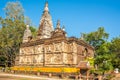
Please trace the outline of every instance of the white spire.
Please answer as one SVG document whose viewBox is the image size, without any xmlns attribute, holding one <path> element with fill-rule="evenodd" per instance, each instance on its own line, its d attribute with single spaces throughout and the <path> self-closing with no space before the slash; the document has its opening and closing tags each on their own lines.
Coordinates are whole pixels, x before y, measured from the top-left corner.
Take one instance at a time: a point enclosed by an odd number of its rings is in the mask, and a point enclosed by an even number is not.
<svg viewBox="0 0 120 80">
<path fill-rule="evenodd" d="M 45 3 L 44 11 L 42 15 L 42 17 L 40 21 L 38 33 L 37 35 L 38 39 L 49 38 L 51 37 L 51 32 L 54 30 L 51 16 L 48 9 L 48 2 Z"/>
<path fill-rule="evenodd" d="M 48 2 L 45 3 L 44 11 L 49 11 L 48 6 Z"/>
</svg>

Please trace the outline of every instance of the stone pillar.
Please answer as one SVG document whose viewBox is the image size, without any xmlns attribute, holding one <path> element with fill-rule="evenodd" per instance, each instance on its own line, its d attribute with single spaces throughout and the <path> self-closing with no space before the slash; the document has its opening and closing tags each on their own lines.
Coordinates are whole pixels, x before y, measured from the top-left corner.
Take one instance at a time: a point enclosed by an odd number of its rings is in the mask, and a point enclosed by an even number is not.
<svg viewBox="0 0 120 80">
<path fill-rule="evenodd" d="M 40 72 L 37 72 L 37 76 L 40 76 Z"/>
<path fill-rule="evenodd" d="M 76 75 L 75 76 L 75 80 L 78 80 L 78 77 L 80 76 Z"/>
<path fill-rule="evenodd" d="M 98 80 L 103 80 L 101 74 L 99 77 L 98 75 Z"/>
<path fill-rule="evenodd" d="M 10 72 L 14 74 L 16 72 L 14 70 L 10 70 L 12 71 Z"/>
<path fill-rule="evenodd" d="M 48 77 L 52 77 L 52 73 L 50 73 L 49 72 Z"/>
<path fill-rule="evenodd" d="M 90 70 L 87 70 L 86 80 L 89 80 L 89 74 Z"/>
<path fill-rule="evenodd" d="M 64 78 L 64 74 L 62 72 L 61 77 L 62 78 Z"/>
</svg>

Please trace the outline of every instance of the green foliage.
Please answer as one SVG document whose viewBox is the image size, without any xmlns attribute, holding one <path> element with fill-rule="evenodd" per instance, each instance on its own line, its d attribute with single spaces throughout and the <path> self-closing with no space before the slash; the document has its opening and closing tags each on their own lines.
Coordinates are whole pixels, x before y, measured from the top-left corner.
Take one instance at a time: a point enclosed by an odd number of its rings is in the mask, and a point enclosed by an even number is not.
<svg viewBox="0 0 120 80">
<path fill-rule="evenodd" d="M 33 38 L 36 38 L 37 34 L 37 29 L 34 27 L 30 26 L 30 29 L 32 33 Z"/>
<path fill-rule="evenodd" d="M 120 71 L 120 36 L 115 38 L 111 41 L 111 45 L 110 50 L 112 53 L 113 54 L 112 61 L 114 68 L 119 68 Z"/>
<path fill-rule="evenodd" d="M 85 59 L 87 60 L 85 61 L 89 61 L 90 65 L 90 66 L 94 66 L 94 58 L 93 57 L 89 57 Z"/>
<path fill-rule="evenodd" d="M 25 27 L 25 26 L 24 22 L 23 22 L 19 20 L 14 20 L 14 21 L 10 19 L 3 19 L 4 24 L 3 22 L 0 34 L 0 47 L 1 47 L 0 51 L 3 56 L 4 54 L 4 58 L 5 57 L 7 62 L 6 65 L 7 66 L 9 65 L 7 64 L 13 62 L 14 64 L 14 61 L 15 57 L 19 50 L 20 44 L 22 41 L 23 34 Z"/>
<path fill-rule="evenodd" d="M 104 28 L 103 27 L 99 27 L 97 31 L 88 33 L 88 34 L 83 33 L 83 37 L 85 40 L 87 42 L 95 48 L 95 60 L 94 64 L 96 64 L 98 69 L 97 71 L 99 74 L 99 70 L 101 74 L 102 73 L 106 72 L 110 70 L 112 70 L 116 68 L 119 68 L 120 71 L 120 36 L 112 39 L 112 41 L 110 42 L 107 41 L 108 37 L 109 34 L 105 32 Z"/>
<path fill-rule="evenodd" d="M 108 39 L 109 34 L 105 32 L 104 27 L 99 27 L 97 31 L 88 33 L 88 34 L 83 33 L 83 36 L 86 41 L 91 45 L 94 46 L 95 50 L 99 48 L 101 45 L 102 44 Z"/>
<path fill-rule="evenodd" d="M 24 15 L 24 10 L 20 2 L 16 1 L 18 2 L 8 2 L 5 7 L 4 10 L 5 10 L 6 18 L 4 19 L 0 17 L 0 27 L 1 25 L 0 32 L 0 56 L 1 54 L 4 58 L 5 66 L 15 65 L 14 64 L 14 63 L 16 55 L 18 55 L 19 51 L 20 45 L 22 42 L 23 34 L 26 27 L 25 23 L 24 20 L 25 22 Z M 36 29 L 31 26 L 30 29 L 31 29 L 33 34 L 35 35 L 33 36 L 37 35 L 34 33 L 36 33 Z M 2 59 L 1 56 L 0 59 Z"/>
<path fill-rule="evenodd" d="M 6 59 L 2 54 L 0 57 L 0 66 L 4 66 L 5 64 Z"/>
<path fill-rule="evenodd" d="M 111 57 L 113 56 L 111 53 L 110 48 L 111 44 L 112 43 L 108 42 L 107 41 L 109 34 L 105 32 L 104 27 L 99 27 L 97 31 L 86 34 L 83 34 L 83 36 L 86 41 L 87 42 L 95 48 L 95 62 L 94 62 L 97 66 L 99 70 L 97 71 L 102 71 L 103 72 L 108 71 L 113 69 L 112 61 Z M 107 63 L 104 63 L 105 62 Z"/>
</svg>

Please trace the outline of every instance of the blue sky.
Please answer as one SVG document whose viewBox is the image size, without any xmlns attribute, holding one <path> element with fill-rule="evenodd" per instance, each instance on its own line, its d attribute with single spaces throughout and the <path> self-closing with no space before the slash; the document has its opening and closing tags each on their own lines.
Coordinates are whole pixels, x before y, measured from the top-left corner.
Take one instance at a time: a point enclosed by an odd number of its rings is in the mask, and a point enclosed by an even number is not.
<svg viewBox="0 0 120 80">
<path fill-rule="evenodd" d="M 56 27 L 56 21 L 59 19 L 61 22 L 61 26 L 63 26 L 64 25 L 68 34 L 68 36 L 73 36 L 80 37 L 80 33 L 88 33 L 94 31 L 96 31 L 98 28 L 99 27 L 103 26 L 108 33 L 110 34 L 109 37 L 110 37 L 109 40 L 110 40 L 114 37 L 116 37 L 120 35 L 120 0 L 47 0 L 49 5 L 49 10 L 52 17 L 54 27 Z M 38 27 L 41 16 L 43 12 L 44 6 L 46 0 L 19 0 L 21 3 L 25 11 L 25 15 L 29 17 L 32 21 L 34 26 Z M 14 0 L 0 0 L 0 16 L 5 17 L 5 15 L 3 9 L 8 1 L 16 1 Z"/>
</svg>

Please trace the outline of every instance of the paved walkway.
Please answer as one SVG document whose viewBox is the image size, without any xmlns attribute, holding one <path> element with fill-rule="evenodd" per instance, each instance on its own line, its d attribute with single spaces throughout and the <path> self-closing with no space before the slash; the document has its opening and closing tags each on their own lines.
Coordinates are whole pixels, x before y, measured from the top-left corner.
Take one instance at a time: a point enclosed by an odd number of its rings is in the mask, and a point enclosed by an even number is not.
<svg viewBox="0 0 120 80">
<path fill-rule="evenodd" d="M 5 73 L 1 73 L 0 71 L 0 76 L 4 77 L 5 76 L 11 77 L 24 78 L 34 79 L 47 80 L 68 80 L 66 79 L 61 79 L 55 78 L 51 78 L 40 76 L 39 77 L 34 75 L 27 75 L 15 74 Z"/>
</svg>

